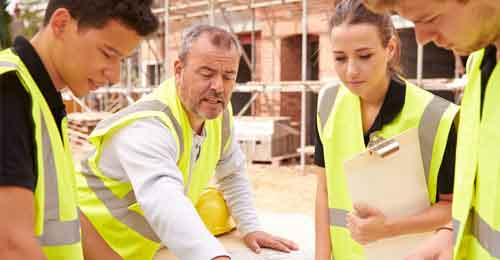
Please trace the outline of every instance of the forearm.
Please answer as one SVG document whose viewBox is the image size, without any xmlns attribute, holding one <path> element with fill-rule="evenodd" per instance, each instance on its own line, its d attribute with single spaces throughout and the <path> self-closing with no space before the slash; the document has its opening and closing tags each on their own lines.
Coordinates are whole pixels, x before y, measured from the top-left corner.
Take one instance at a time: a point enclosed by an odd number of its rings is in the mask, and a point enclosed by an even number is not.
<svg viewBox="0 0 500 260">
<path fill-rule="evenodd" d="M 136 195 L 139 203 L 144 212 L 145 217 L 164 245 L 176 255 L 180 259 L 187 259 L 191 260 L 204 259 L 210 259 L 219 256 L 228 255 L 219 241 L 209 233 L 190 201 L 183 193 L 183 186 L 177 185 L 167 180 L 156 180 L 155 185 L 150 187 L 143 186 L 137 190 Z"/>
<path fill-rule="evenodd" d="M 260 227 L 252 193 L 251 186 L 246 174 L 246 162 L 245 157 L 238 143 L 233 138 L 231 145 L 228 150 L 223 156 L 217 165 L 215 177 L 218 189 L 223 193 L 224 198 L 231 213 L 238 225 L 238 229 L 243 236 L 251 232 L 257 231 Z"/>
<path fill-rule="evenodd" d="M 392 237 L 397 236 L 408 234 L 420 233 L 432 231 L 449 223 L 451 219 L 451 201 L 440 201 L 422 212 L 418 214 L 411 216 L 402 218 L 394 219 L 393 220 L 389 219 L 387 222 L 388 237 Z"/>
<path fill-rule="evenodd" d="M 316 254 L 315 259 L 317 260 L 330 259 L 331 249 L 331 244 L 329 228 L 329 220 L 328 199 L 326 185 L 326 179 L 323 171 L 318 174 L 316 198 L 315 213 L 315 250 Z"/>
<path fill-rule="evenodd" d="M 0 259 L 19 260 L 31 259 L 36 260 L 45 260 L 47 259 L 37 241 L 34 234 L 25 233 L 25 234 L 18 232 L 14 235 L 13 233 L 11 236 L 7 237 L 0 238 Z"/>
<path fill-rule="evenodd" d="M 0 259 L 19 260 L 29 259 L 42 260 L 46 258 L 38 242 L 34 232 L 36 215 L 34 197 L 32 191 L 25 188 L 10 186 L 0 186 L 0 219 Z"/>
<path fill-rule="evenodd" d="M 244 235 L 259 230 L 260 226 L 254 203 L 253 195 L 250 183 L 244 172 L 231 174 L 217 181 L 218 188 L 222 193 L 229 209 L 232 215 L 238 224 L 238 228 L 241 234 Z"/>
</svg>

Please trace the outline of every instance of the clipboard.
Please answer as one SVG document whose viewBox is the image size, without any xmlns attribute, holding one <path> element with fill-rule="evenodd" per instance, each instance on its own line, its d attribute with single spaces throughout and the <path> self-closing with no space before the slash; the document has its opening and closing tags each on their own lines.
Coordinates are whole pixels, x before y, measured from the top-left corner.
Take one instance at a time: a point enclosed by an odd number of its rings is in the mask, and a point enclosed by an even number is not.
<svg viewBox="0 0 500 260">
<path fill-rule="evenodd" d="M 363 202 L 382 211 L 387 218 L 399 218 L 416 214 L 430 207 L 427 186 L 420 149 L 418 132 L 417 128 L 412 128 L 390 139 L 385 139 L 372 136 L 366 151 L 355 156 L 344 163 L 344 170 L 348 184 L 348 188 L 353 203 Z M 422 243 L 432 236 L 432 232 L 400 236 L 377 241 L 364 246 L 366 260 L 401 260 Z"/>
</svg>

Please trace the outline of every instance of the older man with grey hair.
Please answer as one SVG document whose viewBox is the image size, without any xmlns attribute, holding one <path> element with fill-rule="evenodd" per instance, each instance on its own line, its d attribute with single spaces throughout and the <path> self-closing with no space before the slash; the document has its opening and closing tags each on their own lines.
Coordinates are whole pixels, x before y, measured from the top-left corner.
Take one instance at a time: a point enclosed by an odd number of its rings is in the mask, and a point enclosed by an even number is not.
<svg viewBox="0 0 500 260">
<path fill-rule="evenodd" d="M 198 25 L 188 29 L 183 36 L 179 58 L 175 62 L 175 76 L 165 82 L 151 94 L 99 124 L 89 138 L 96 150 L 82 164 L 82 172 L 78 177 L 79 196 L 82 214 L 84 250 L 87 259 L 152 259 L 160 247 L 165 246 L 181 260 L 230 259 L 230 256 L 219 242 L 206 228 L 194 207 L 214 174 L 216 184 L 223 195 L 246 245 L 258 253 L 263 246 L 286 252 L 297 249 L 296 243 L 261 232 L 253 202 L 250 184 L 245 174 L 245 158 L 234 137 L 232 114 L 229 102 L 235 83 L 241 53 L 233 35 L 219 28 L 205 25 Z"/>
</svg>

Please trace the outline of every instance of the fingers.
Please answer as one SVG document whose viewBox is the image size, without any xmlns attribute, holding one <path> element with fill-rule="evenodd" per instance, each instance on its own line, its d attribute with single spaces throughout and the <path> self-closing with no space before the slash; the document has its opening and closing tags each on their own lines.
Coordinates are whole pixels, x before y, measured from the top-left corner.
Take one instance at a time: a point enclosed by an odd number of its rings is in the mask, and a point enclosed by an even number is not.
<svg viewBox="0 0 500 260">
<path fill-rule="evenodd" d="M 290 240 L 283 238 L 279 237 L 275 237 L 273 238 L 277 239 L 288 248 L 293 251 L 299 250 L 299 246 L 294 242 Z"/>
<path fill-rule="evenodd" d="M 370 216 L 379 215 L 380 213 L 380 211 L 364 203 L 355 203 L 353 206 L 358 217 L 365 218 Z"/>
<path fill-rule="evenodd" d="M 261 241 L 261 245 L 265 247 L 283 252 L 290 253 L 291 251 L 286 245 L 279 240 L 274 238 L 266 238 L 268 239 L 264 239 Z"/>
<path fill-rule="evenodd" d="M 254 252 L 258 254 L 261 252 L 261 249 L 257 240 L 258 239 L 249 239 L 247 242 L 247 246 Z"/>
<path fill-rule="evenodd" d="M 295 251 L 299 249 L 298 245 L 294 242 L 280 237 L 275 237 L 270 235 L 260 240 L 260 245 L 264 247 L 276 250 L 283 252 L 290 253 L 291 251 Z"/>
<path fill-rule="evenodd" d="M 352 213 L 349 213 L 346 218 L 347 226 L 347 227 L 352 234 L 355 233 L 360 233 L 360 228 L 362 219 L 358 218 L 357 216 Z"/>
<path fill-rule="evenodd" d="M 254 252 L 258 254 L 261 252 L 261 248 L 267 248 L 283 252 L 290 253 L 291 251 L 295 251 L 299 249 L 298 245 L 294 242 L 284 238 L 278 237 L 273 236 L 265 232 L 259 231 L 247 235 L 244 240 L 249 248 Z"/>
<path fill-rule="evenodd" d="M 359 218 L 355 215 L 353 213 L 349 213 L 346 218 L 347 222 L 347 227 L 350 232 L 351 236 L 354 240 L 362 245 L 366 245 L 370 242 L 364 229 L 365 225 L 364 220 Z"/>
</svg>

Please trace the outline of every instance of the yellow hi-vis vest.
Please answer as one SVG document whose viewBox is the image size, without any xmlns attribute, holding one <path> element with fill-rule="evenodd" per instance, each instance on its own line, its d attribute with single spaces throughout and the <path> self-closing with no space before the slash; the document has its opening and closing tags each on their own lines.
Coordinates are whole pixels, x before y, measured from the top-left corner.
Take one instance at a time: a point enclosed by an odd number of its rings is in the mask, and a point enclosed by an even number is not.
<svg viewBox="0 0 500 260">
<path fill-rule="evenodd" d="M 34 124 L 34 129 L 37 171 L 37 185 L 35 191 L 35 234 L 44 253 L 49 260 L 74 259 L 83 260 L 83 254 L 81 242 L 79 218 L 78 214 L 74 167 L 67 132 L 67 121 L 65 117 L 62 122 L 62 130 L 63 142 L 56 123 L 50 109 L 32 76 L 20 58 L 10 49 L 0 52 L 0 75 L 9 72 L 15 72 L 20 81 L 31 98 L 32 104 L 32 117 Z"/>
<path fill-rule="evenodd" d="M 362 120 L 359 97 L 353 94 L 344 86 L 330 86 L 322 89 L 319 96 L 317 122 L 319 134 L 324 148 L 325 170 L 327 181 L 327 185 L 330 227 L 330 235 L 332 250 L 331 254 L 334 259 L 365 260 L 363 247 L 351 238 L 350 233 L 346 225 L 346 214 L 352 210 L 352 202 L 348 190 L 347 182 L 343 167 L 345 161 L 366 150 L 363 135 Z M 418 128 L 422 159 L 429 192 L 429 202 L 435 203 L 438 173 L 445 149 L 451 125 L 458 110 L 457 106 L 449 102 L 407 82 L 406 89 L 405 103 L 401 111 L 391 123 L 384 126 L 378 133 L 382 138 L 390 138 L 410 128 Z"/>
<path fill-rule="evenodd" d="M 201 147 L 201 152 L 195 165 L 190 165 L 193 132 L 186 113 L 178 96 L 174 79 L 170 79 L 165 82 L 151 94 L 107 119 L 99 123 L 89 138 L 96 149 L 82 165 L 82 174 L 78 174 L 77 182 L 78 184 L 80 208 L 110 247 L 124 259 L 135 259 L 139 260 L 152 259 L 161 246 L 161 242 L 145 218 L 141 209 L 134 195 L 131 183 L 114 179 L 108 176 L 98 166 L 104 143 L 124 127 L 138 120 L 149 118 L 156 118 L 171 130 L 177 142 L 179 157 L 177 165 L 182 173 L 185 187 L 185 194 L 191 201 L 194 206 L 214 173 L 217 164 L 222 155 L 229 147 L 231 135 L 232 117 L 231 105 L 216 119 L 205 121 L 204 126 L 206 133 L 206 138 Z"/>
<path fill-rule="evenodd" d="M 481 101 L 481 72 L 480 67 L 484 54 L 484 49 L 470 56 L 467 73 L 468 83 L 465 89 L 460 117 L 460 124 L 458 132 L 456 166 L 453 206 L 453 217 L 455 237 L 455 259 L 480 260 L 487 260 L 500 259 L 500 158 L 499 154 L 500 144 L 500 105 L 500 66 L 497 64 L 489 80 L 485 95 L 482 117 L 480 119 Z"/>
</svg>

